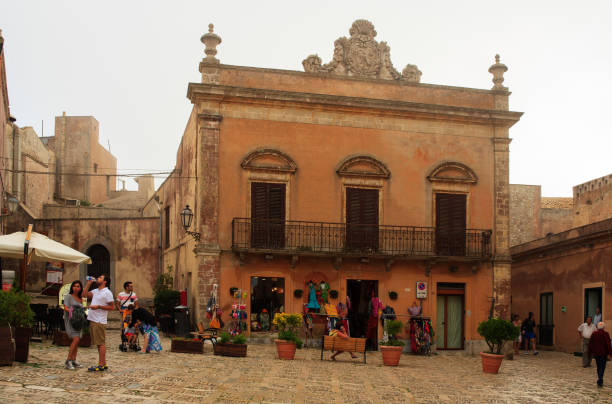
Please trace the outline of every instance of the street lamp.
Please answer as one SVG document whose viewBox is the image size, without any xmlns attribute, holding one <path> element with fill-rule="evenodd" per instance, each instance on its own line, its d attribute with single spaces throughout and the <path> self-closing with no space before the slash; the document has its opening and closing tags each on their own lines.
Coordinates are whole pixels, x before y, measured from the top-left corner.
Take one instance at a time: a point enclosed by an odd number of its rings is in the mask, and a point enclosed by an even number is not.
<svg viewBox="0 0 612 404">
<path fill-rule="evenodd" d="M 191 225 L 193 218 L 193 213 L 188 204 L 186 206 L 182 211 L 180 214 L 182 225 L 186 233 L 190 235 L 198 242 L 200 241 L 200 233 L 198 232 L 193 232 L 188 230 Z"/>
<path fill-rule="evenodd" d="M 4 211 L 0 216 L 8 216 L 14 214 L 18 207 L 19 203 L 18 199 L 13 196 L 8 196 L 8 193 L 5 197 L 5 207 L 6 205 L 9 209 Z"/>
</svg>

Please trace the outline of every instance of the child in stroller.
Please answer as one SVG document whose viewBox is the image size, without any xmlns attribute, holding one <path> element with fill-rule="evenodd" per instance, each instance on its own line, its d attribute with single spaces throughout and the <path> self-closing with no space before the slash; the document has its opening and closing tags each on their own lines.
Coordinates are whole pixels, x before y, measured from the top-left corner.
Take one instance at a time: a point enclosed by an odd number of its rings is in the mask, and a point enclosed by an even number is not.
<svg viewBox="0 0 612 404">
<path fill-rule="evenodd" d="M 134 305 L 130 305 L 122 311 L 121 343 L 119 349 L 123 352 L 127 352 L 130 350 L 137 352 L 141 349 L 138 339 L 138 329 L 134 326 L 130 327 L 130 323 L 132 322 L 132 312 L 134 309 Z"/>
</svg>

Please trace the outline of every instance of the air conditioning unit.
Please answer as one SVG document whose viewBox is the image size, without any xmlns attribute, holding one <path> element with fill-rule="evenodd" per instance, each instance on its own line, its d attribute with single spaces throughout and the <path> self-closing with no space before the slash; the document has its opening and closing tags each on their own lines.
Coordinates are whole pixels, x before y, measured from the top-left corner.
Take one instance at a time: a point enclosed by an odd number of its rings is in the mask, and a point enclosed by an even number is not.
<svg viewBox="0 0 612 404">
<path fill-rule="evenodd" d="M 73 206 L 77 207 L 80 206 L 80 200 L 76 199 L 65 199 L 65 205 L 68 206 Z"/>
</svg>

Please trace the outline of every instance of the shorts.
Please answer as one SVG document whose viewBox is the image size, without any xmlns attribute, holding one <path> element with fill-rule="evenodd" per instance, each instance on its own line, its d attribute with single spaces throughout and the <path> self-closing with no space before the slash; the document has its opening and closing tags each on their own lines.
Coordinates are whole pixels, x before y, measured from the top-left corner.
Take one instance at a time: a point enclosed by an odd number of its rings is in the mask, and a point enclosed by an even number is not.
<svg viewBox="0 0 612 404">
<path fill-rule="evenodd" d="M 527 332 L 527 330 L 524 335 L 527 340 L 534 339 L 535 339 L 535 333 L 531 332 Z"/>
<path fill-rule="evenodd" d="M 91 340 L 92 344 L 98 346 L 105 345 L 105 331 L 106 325 L 90 321 L 90 330 Z"/>
</svg>

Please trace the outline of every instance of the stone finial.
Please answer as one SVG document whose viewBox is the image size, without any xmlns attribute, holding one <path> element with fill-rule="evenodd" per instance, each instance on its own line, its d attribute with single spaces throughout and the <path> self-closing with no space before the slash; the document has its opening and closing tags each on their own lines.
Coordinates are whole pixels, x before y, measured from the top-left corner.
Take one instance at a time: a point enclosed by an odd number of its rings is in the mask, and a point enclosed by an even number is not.
<svg viewBox="0 0 612 404">
<path fill-rule="evenodd" d="M 212 23 L 208 25 L 209 31 L 201 37 L 201 41 L 205 46 L 205 51 L 206 57 L 202 61 L 202 63 L 209 64 L 219 64 L 219 60 L 215 56 L 217 53 L 216 47 L 222 42 L 221 38 L 213 32 L 214 26 Z"/>
<path fill-rule="evenodd" d="M 494 84 L 492 90 L 508 91 L 508 88 L 503 86 L 504 79 L 503 75 L 508 69 L 506 65 L 500 63 L 500 58 L 499 54 L 495 54 L 495 62 L 488 70 L 493 76 L 492 80 Z"/>
</svg>

